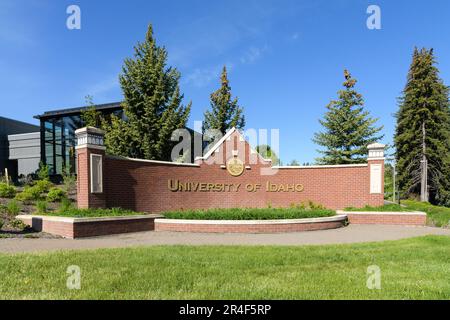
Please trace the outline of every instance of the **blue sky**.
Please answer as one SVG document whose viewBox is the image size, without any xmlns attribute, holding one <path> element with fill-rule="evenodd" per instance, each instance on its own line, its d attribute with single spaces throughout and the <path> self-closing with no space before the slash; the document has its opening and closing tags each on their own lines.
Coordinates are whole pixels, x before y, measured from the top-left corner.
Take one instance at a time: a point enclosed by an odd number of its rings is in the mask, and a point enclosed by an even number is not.
<svg viewBox="0 0 450 320">
<path fill-rule="evenodd" d="M 95 104 L 122 100 L 118 79 L 123 59 L 132 55 L 133 46 L 143 38 L 148 24 L 152 22 L 158 43 L 168 48 L 170 64 L 178 68 L 182 74 L 181 86 L 187 102 L 192 100 L 193 106 L 190 122 L 203 119 L 203 113 L 209 106 L 209 94 L 217 88 L 220 70 L 224 64 L 228 66 L 233 93 L 238 96 L 246 114 L 248 128 L 280 129 L 280 150 L 282 161 L 287 162 L 296 159 L 302 162 L 311 162 L 317 156 L 316 147 L 311 140 L 313 134 L 321 129 L 317 120 L 322 116 L 329 101 L 335 97 L 343 82 L 343 69 L 347 67 L 358 81 L 357 89 L 364 95 L 367 109 L 384 125 L 385 143 L 391 143 L 395 124 L 393 116 L 397 109 L 397 100 L 404 86 L 414 46 L 434 47 L 444 83 L 450 85 L 450 0 L 420 1 L 401 0 L 391 1 L 341 0 L 337 1 L 267 0 L 223 1 L 191 0 L 140 1 L 104 0 L 74 1 L 56 0 L 0 0 L 0 93 L 2 102 L 0 115 L 35 123 L 31 116 L 50 110 L 83 105 L 85 95 L 93 95 Z M 366 27 L 367 7 L 371 4 L 379 5 L 382 13 L 382 30 L 370 30 Z M 81 30 L 67 30 L 66 25 L 66 9 L 71 3 L 81 7 Z"/>
</svg>

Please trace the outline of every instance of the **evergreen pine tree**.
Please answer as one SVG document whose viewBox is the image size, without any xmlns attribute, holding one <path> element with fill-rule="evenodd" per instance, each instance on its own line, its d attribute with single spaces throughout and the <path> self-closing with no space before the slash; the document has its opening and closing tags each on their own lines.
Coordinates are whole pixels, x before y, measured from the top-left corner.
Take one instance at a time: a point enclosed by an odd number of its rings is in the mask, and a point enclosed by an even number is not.
<svg viewBox="0 0 450 320">
<path fill-rule="evenodd" d="M 191 108 L 191 102 L 186 106 L 182 105 L 183 96 L 180 92 L 179 85 L 180 74 L 175 68 L 167 67 L 167 52 L 165 48 L 157 46 L 153 34 L 152 26 L 150 24 L 144 42 L 140 42 L 135 46 L 134 58 L 129 58 L 124 61 L 123 71 L 119 78 L 124 97 L 123 107 L 126 120 L 111 116 L 111 124 L 106 128 L 105 142 L 108 152 L 113 154 L 146 159 L 170 160 L 171 151 L 174 144 L 171 140 L 172 134 L 174 130 L 185 127 Z"/>
<path fill-rule="evenodd" d="M 339 99 L 331 101 L 327 106 L 328 110 L 324 116 L 324 120 L 320 120 L 321 125 L 326 129 L 322 132 L 315 134 L 313 141 L 319 145 L 325 147 L 325 150 L 318 150 L 324 156 L 315 160 L 319 163 L 332 165 L 339 164 L 352 164 L 365 162 L 367 158 L 367 146 L 383 138 L 383 135 L 379 134 L 383 127 L 376 127 L 374 125 L 378 119 L 371 118 L 368 111 L 364 110 L 364 101 L 362 95 L 355 91 L 354 87 L 357 81 L 351 77 L 349 72 L 344 70 L 345 81 L 343 84 L 346 89 L 338 91 Z"/>
<path fill-rule="evenodd" d="M 221 77 L 221 86 L 218 90 L 211 94 L 211 111 L 206 111 L 204 115 L 205 120 L 203 126 L 205 131 L 209 129 L 214 129 L 219 130 L 223 135 L 230 129 L 234 127 L 238 129 L 243 129 L 245 125 L 245 118 L 243 114 L 243 108 L 238 105 L 238 97 L 232 99 L 231 88 L 229 84 L 226 67 L 224 66 Z"/>
<path fill-rule="evenodd" d="M 415 48 L 412 61 L 407 78 L 407 83 L 399 102 L 399 110 L 396 115 L 397 123 L 394 141 L 395 141 L 397 166 L 399 182 L 399 187 L 403 196 L 417 196 L 420 192 L 422 184 L 422 172 L 426 174 L 430 201 L 436 204 L 450 205 L 450 107 L 448 95 L 449 91 L 439 76 L 439 72 L 435 64 L 435 58 L 432 50 L 423 49 L 419 50 Z M 422 162 L 425 158 L 429 170 L 423 170 Z"/>
</svg>

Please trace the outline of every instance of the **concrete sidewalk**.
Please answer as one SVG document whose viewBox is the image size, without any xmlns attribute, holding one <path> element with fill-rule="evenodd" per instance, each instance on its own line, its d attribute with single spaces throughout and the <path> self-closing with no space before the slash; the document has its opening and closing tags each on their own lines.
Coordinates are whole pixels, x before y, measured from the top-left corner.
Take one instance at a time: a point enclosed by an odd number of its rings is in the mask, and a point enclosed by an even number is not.
<svg viewBox="0 0 450 320">
<path fill-rule="evenodd" d="M 76 240 L 60 239 L 0 239 L 0 253 L 42 252 L 49 251 L 108 248 L 117 248 L 139 246 L 168 245 L 304 245 L 337 244 L 368 242 L 402 239 L 427 235 L 443 235 L 450 236 L 450 229 L 445 229 L 426 227 L 413 227 L 389 225 L 351 225 L 344 228 L 330 230 L 277 234 L 205 234 L 162 232 L 146 232 Z"/>
</svg>

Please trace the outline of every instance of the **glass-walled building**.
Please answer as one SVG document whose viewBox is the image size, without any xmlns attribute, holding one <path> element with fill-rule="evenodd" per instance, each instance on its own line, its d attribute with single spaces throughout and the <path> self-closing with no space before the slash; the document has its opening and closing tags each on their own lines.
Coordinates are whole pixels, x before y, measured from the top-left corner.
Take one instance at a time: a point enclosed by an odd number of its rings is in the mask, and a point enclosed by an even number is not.
<svg viewBox="0 0 450 320">
<path fill-rule="evenodd" d="M 50 175 L 61 175 L 64 169 L 72 173 L 76 173 L 75 149 L 76 143 L 75 134 L 75 130 L 84 127 L 84 124 L 81 115 L 88 107 L 75 108 L 46 112 L 44 114 L 34 117 L 40 120 L 41 143 L 41 161 L 49 167 Z M 96 105 L 96 109 L 106 116 L 113 114 L 123 118 L 123 110 L 119 102 L 100 105 Z"/>
</svg>

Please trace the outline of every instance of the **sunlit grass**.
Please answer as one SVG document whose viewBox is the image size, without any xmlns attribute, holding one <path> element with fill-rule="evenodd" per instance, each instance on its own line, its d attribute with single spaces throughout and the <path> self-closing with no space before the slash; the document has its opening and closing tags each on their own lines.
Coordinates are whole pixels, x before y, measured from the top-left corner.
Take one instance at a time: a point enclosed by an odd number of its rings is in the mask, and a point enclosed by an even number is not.
<svg viewBox="0 0 450 320">
<path fill-rule="evenodd" d="M 429 236 L 420 238 L 379 243 L 296 247 L 252 246 L 166 246 L 118 249 L 106 249 L 91 251 L 78 251 L 38 254 L 0 255 L 0 298 L 5 299 L 450 299 L 450 237 Z M 70 290 L 66 288 L 67 277 L 66 270 L 71 264 L 81 267 L 81 290 Z M 381 290 L 369 290 L 366 285 L 368 268 L 371 264 L 381 267 Z"/>
</svg>

